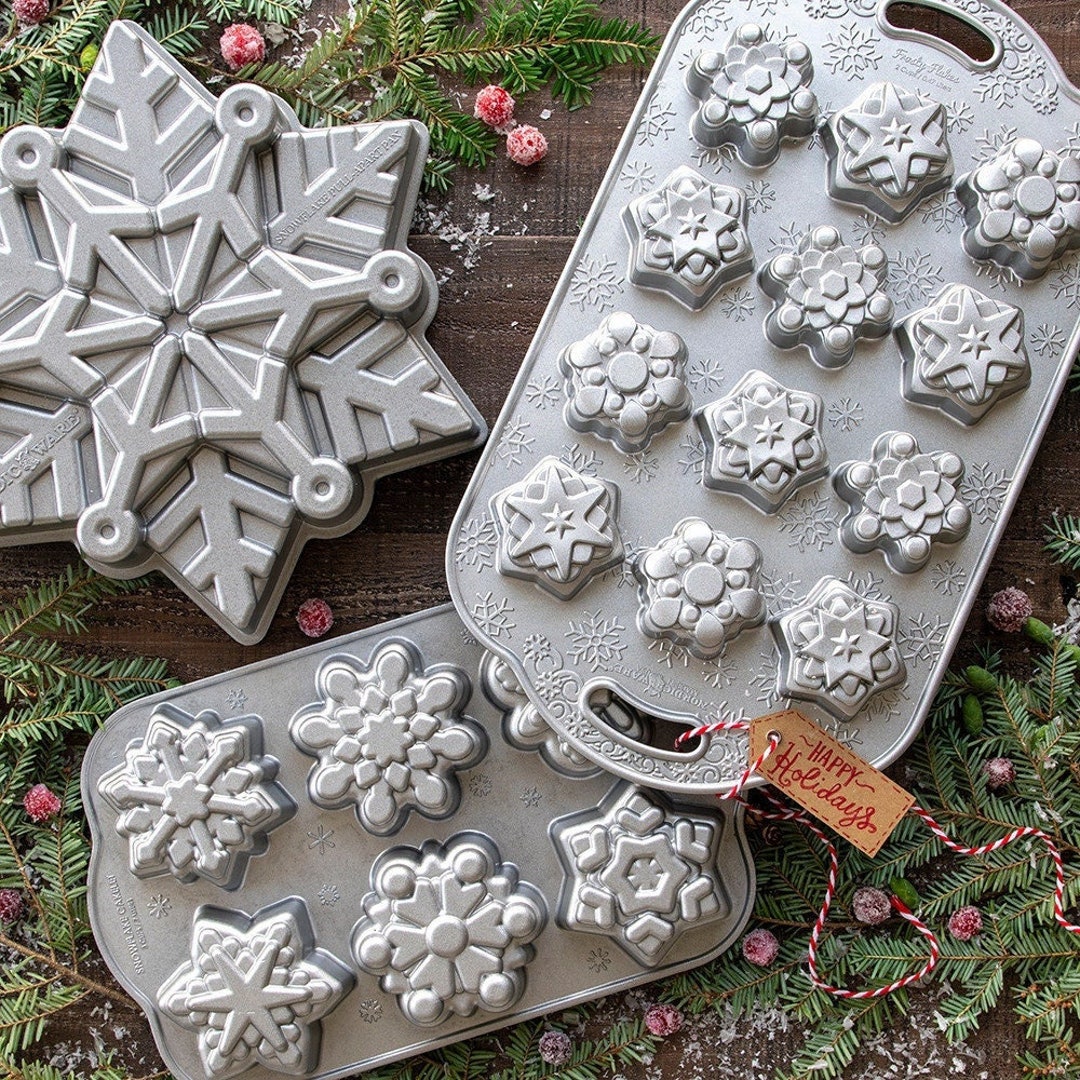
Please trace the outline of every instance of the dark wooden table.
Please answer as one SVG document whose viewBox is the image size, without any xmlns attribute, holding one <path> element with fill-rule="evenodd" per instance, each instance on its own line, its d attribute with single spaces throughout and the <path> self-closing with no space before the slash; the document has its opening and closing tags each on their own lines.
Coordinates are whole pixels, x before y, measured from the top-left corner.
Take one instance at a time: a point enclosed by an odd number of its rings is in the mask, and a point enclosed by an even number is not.
<svg viewBox="0 0 1080 1080">
<path fill-rule="evenodd" d="M 411 244 L 445 281 L 430 340 L 490 423 L 496 418 L 644 81 L 644 71 L 614 71 L 603 80 L 590 107 L 572 114 L 538 94 L 523 102 L 521 120 L 538 124 L 551 142 L 549 159 L 527 171 L 500 160 L 483 172 L 460 171 L 448 204 L 448 219 L 473 232 L 477 214 L 487 212 L 498 234 L 484 237 L 473 267 L 444 238 L 417 234 Z M 380 481 L 372 512 L 358 530 L 337 540 L 312 542 L 303 553 L 270 632 L 261 644 L 247 648 L 232 641 L 165 580 L 155 576 L 145 589 L 106 608 L 86 646 L 107 654 L 139 653 L 165 656 L 177 676 L 188 681 L 304 645 L 294 618 L 298 605 L 309 596 L 325 596 L 335 611 L 333 634 L 344 633 L 448 600 L 442 564 L 446 532 L 478 457 L 473 453 Z M 1042 552 L 1043 527 L 1054 510 L 1080 510 L 1080 398 L 1069 394 L 1058 409 L 966 631 L 968 644 L 986 637 L 985 598 L 1006 584 L 1022 584 L 1032 596 L 1041 617 L 1059 622 L 1074 584 Z M 890 1072 L 885 1052 L 871 1049 L 849 1076 L 960 1076 L 1011 1080 L 1021 1074 L 1013 1062 L 1023 1042 L 1010 1010 L 1002 1008 L 959 1053 L 936 1034 L 929 1001 L 911 1025 L 903 1024 L 884 1041 L 900 1046 L 897 1070 Z M 784 1065 L 803 1037 L 797 1028 L 783 1031 L 775 1017 L 727 1030 L 716 1018 L 672 1039 L 654 1066 L 626 1070 L 627 1077 L 719 1076 L 767 1078 Z M 1049 42 L 1073 81 L 1080 81 L 1080 7 L 1075 0 L 1019 0 L 1013 5 Z M 76 556 L 67 544 L 0 551 L 0 602 L 61 569 Z M 658 32 L 666 31 L 682 0 L 609 0 L 604 11 L 643 21 Z M 144 1026 L 125 1015 L 122 1042 L 143 1048 L 147 1073 L 155 1066 Z M 83 1016 L 62 1035 L 90 1046 L 90 1028 L 104 1028 L 99 1017 Z M 486 184 L 496 197 L 482 202 L 473 194 L 475 184 Z M 340 5 L 333 0 L 314 0 L 314 15 Z M 620 997 L 605 1010 L 611 1017 L 627 1005 Z"/>
</svg>

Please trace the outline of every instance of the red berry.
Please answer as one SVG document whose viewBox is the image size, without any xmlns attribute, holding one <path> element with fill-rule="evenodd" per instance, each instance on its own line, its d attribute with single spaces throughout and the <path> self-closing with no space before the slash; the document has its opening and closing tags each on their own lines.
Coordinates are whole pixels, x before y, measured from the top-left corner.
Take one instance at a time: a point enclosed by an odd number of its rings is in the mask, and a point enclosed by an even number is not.
<svg viewBox="0 0 1080 1080">
<path fill-rule="evenodd" d="M 548 1066 L 561 1067 L 567 1064 L 571 1058 L 572 1044 L 570 1037 L 561 1031 L 548 1030 L 539 1039 L 539 1053 L 541 1058 Z"/>
<path fill-rule="evenodd" d="M 1013 763 L 1009 758 L 999 757 L 987 761 L 982 768 L 987 780 L 987 787 L 991 790 L 997 790 L 1010 784 L 1016 779 L 1016 771 Z"/>
<path fill-rule="evenodd" d="M 653 1035 L 665 1037 L 677 1032 L 684 1026 L 684 1019 L 682 1014 L 675 1006 L 668 1004 L 652 1004 L 645 1012 L 644 1021 L 647 1028 Z"/>
<path fill-rule="evenodd" d="M 10 888 L 2 888 L 0 892 L 0 922 L 10 924 L 19 919 L 23 912 L 24 907 L 21 895 L 17 890 Z"/>
<path fill-rule="evenodd" d="M 752 931 L 742 940 L 742 951 L 745 959 L 756 966 L 767 967 L 774 962 L 779 952 L 779 943 L 776 937 L 768 930 L 760 928 Z"/>
<path fill-rule="evenodd" d="M 318 598 L 314 598 L 304 601 L 299 607 L 296 618 L 300 629 L 307 637 L 318 638 L 326 634 L 333 627 L 334 619 L 332 610 L 325 600 Z"/>
<path fill-rule="evenodd" d="M 875 887 L 868 886 L 857 889 L 852 899 L 852 911 L 856 920 L 867 925 L 879 925 L 889 919 L 892 914 L 892 906 L 889 896 L 882 890 Z"/>
<path fill-rule="evenodd" d="M 489 85 L 477 92 L 474 105 L 474 116 L 492 128 L 502 129 L 512 122 L 515 108 L 515 100 L 505 89 L 496 85 Z"/>
<path fill-rule="evenodd" d="M 1006 632 L 1015 633 L 1021 630 L 1025 621 L 1033 615 L 1033 603 L 1025 592 L 1018 588 L 1010 586 L 994 594 L 986 609 L 987 620 L 995 629 Z"/>
<path fill-rule="evenodd" d="M 53 793 L 45 784 L 37 784 L 27 791 L 24 797 L 23 803 L 25 811 L 32 820 L 39 823 L 49 820 L 60 810 L 62 804 L 60 798 Z"/>
<path fill-rule="evenodd" d="M 227 27 L 221 36 L 220 47 L 223 58 L 228 67 L 234 71 L 248 64 L 261 62 L 265 56 L 266 46 L 262 35 L 253 25 L 238 23 Z"/>
<path fill-rule="evenodd" d="M 507 136 L 507 156 L 516 163 L 523 166 L 530 166 L 542 160 L 548 152 L 548 142 L 544 135 L 535 127 L 528 125 L 522 125 L 513 129 Z"/>
<path fill-rule="evenodd" d="M 980 911 L 975 906 L 965 906 L 954 912 L 948 920 L 948 929 L 952 936 L 961 941 L 968 941 L 982 930 L 983 920 Z"/>
<path fill-rule="evenodd" d="M 50 14 L 50 0 L 13 0 L 12 10 L 17 20 L 24 25 L 38 25 Z"/>
</svg>

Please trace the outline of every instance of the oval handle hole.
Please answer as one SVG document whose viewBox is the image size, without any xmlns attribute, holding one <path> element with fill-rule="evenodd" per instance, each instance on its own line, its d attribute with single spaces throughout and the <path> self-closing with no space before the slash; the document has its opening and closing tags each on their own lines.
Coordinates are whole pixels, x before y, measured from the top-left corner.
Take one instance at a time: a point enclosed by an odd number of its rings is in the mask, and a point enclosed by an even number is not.
<svg viewBox="0 0 1080 1080">
<path fill-rule="evenodd" d="M 886 6 L 884 14 L 885 21 L 891 26 L 900 30 L 913 30 L 929 37 L 933 37 L 963 53 L 975 62 L 984 63 L 993 57 L 995 49 L 994 42 L 967 20 L 937 7 L 903 0 L 899 0 Z"/>
<path fill-rule="evenodd" d="M 688 729 L 685 725 L 660 717 L 647 714 L 638 706 L 629 702 L 612 689 L 598 688 L 589 695 L 588 702 L 590 708 L 597 717 L 624 736 L 630 742 L 636 743 L 644 749 L 659 750 L 690 755 L 697 753 L 701 745 L 700 738 L 691 739 L 676 747 L 676 739 Z"/>
</svg>

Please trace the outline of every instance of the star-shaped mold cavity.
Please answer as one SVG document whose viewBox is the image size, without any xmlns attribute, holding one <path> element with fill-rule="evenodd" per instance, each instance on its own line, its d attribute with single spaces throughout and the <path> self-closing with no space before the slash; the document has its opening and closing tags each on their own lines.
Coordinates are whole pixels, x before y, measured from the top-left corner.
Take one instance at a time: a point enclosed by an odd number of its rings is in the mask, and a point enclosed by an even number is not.
<svg viewBox="0 0 1080 1080">
<path fill-rule="evenodd" d="M 886 336 L 891 326 L 895 307 L 883 290 L 889 264 L 883 249 L 872 243 L 857 249 L 845 244 L 837 228 L 822 225 L 807 233 L 796 252 L 777 254 L 759 273 L 760 286 L 775 302 L 764 323 L 766 338 L 780 349 L 792 349 L 804 344 L 816 364 L 824 368 L 839 368 L 850 362 L 860 338 L 874 339 Z"/>
<path fill-rule="evenodd" d="M 723 286 L 752 272 L 754 257 L 747 229 L 748 205 L 742 190 L 709 181 L 688 166 L 679 166 L 655 189 L 628 203 L 621 215 L 631 244 L 629 278 L 640 287 L 665 291 L 694 311 L 704 307 Z"/>
<path fill-rule="evenodd" d="M 170 874 L 183 884 L 202 879 L 227 890 L 241 885 L 249 858 L 266 852 L 269 833 L 294 815 L 296 805 L 277 781 L 278 762 L 262 753 L 262 721 L 253 716 L 233 718 L 226 722 L 210 710 L 193 716 L 165 703 L 154 710 L 143 737 L 129 744 L 122 762 L 99 778 L 98 791 L 104 801 L 117 813 L 115 832 L 128 839 L 128 869 L 138 878 Z"/>
<path fill-rule="evenodd" d="M 430 840 L 419 849 L 399 846 L 383 854 L 371 869 L 371 890 L 362 901 L 363 916 L 354 927 L 351 941 L 353 956 L 363 970 L 378 977 L 382 991 L 396 996 L 402 1013 L 409 1022 L 423 1026 L 437 1025 L 452 1015 L 470 1017 L 479 1010 L 497 1015 L 511 1009 L 525 991 L 527 966 L 536 954 L 532 944 L 546 924 L 546 907 L 539 891 L 528 882 L 521 882 L 515 865 L 503 862 L 497 846 L 484 834 L 464 832 L 453 835 L 444 845 Z"/>
<path fill-rule="evenodd" d="M 691 121 L 692 135 L 701 146 L 713 148 L 732 143 L 743 162 L 751 166 L 766 166 L 778 158 L 782 139 L 808 137 L 814 130 L 818 108 L 816 96 L 809 87 L 814 74 L 810 49 L 796 37 L 780 42 L 772 40 L 764 28 L 752 22 L 736 27 L 723 51 L 705 51 L 696 56 L 686 74 L 686 89 L 701 102 Z"/>
<path fill-rule="evenodd" d="M 1015 306 L 987 296 L 964 284 L 951 284 L 943 287 L 929 305 L 910 314 L 893 330 L 903 356 L 903 394 L 908 400 L 938 408 L 967 426 L 977 423 L 997 402 L 1028 387 L 1030 380 L 1030 365 L 1025 343 L 1023 313 Z"/>
<path fill-rule="evenodd" d="M 784 696 L 812 702 L 841 719 L 853 718 L 873 696 L 906 680 L 906 668 L 897 643 L 899 610 L 892 602 L 868 599 L 835 577 L 827 576 L 820 579 L 803 602 L 770 623 L 780 652 L 779 693 Z"/>
<path fill-rule="evenodd" d="M 612 788 L 598 807 L 555 820 L 549 828 L 565 873 L 556 920 L 565 929 L 608 937 L 640 965 L 655 968 L 682 936 L 726 915 L 730 906 L 716 862 L 723 824 L 704 809 L 677 806 L 661 795 L 620 781 Z"/>
<path fill-rule="evenodd" d="M 993 261 L 1014 271 L 1019 277 L 1031 280 L 1042 276 L 1054 260 L 1080 244 L 1080 155 L 1064 150 L 1056 154 L 1031 137 L 1021 137 L 1003 145 L 991 159 L 959 179 L 956 194 L 965 207 L 964 249 L 975 259 Z"/>
<path fill-rule="evenodd" d="M 695 412 L 695 420 L 703 437 L 706 453 L 702 478 L 707 488 L 739 495 L 766 513 L 775 513 L 797 489 L 827 474 L 827 451 L 821 436 L 822 402 L 817 394 L 789 389 L 762 371 L 750 370 L 727 395 Z"/>
<path fill-rule="evenodd" d="M 836 111 L 822 127 L 823 142 L 828 158 L 828 193 L 837 200 L 862 206 L 890 223 L 903 221 L 921 201 L 949 186 L 953 173 L 953 161 L 947 137 L 947 117 L 944 105 L 889 81 L 869 85 L 852 103 Z"/>
<path fill-rule="evenodd" d="M 575 596 L 593 577 L 622 561 L 624 550 L 617 523 L 618 489 L 614 483 L 582 474 L 556 457 L 550 456 L 541 460 L 523 480 L 496 493 L 491 500 L 492 513 L 498 533 L 497 568 L 501 574 L 535 582 L 538 586 L 564 600 Z"/>
<path fill-rule="evenodd" d="M 0 140 L 1 284 L 0 312 L 0 464 L 25 461 L 20 477 L 0 491 L 0 545 L 67 538 L 102 573 L 126 578 L 159 568 L 239 641 L 254 642 L 265 632 L 301 546 L 312 536 L 339 535 L 357 525 L 369 509 L 375 477 L 474 446 L 483 434 L 482 420 L 423 337 L 438 300 L 431 270 L 405 247 L 427 148 L 426 131 L 410 121 L 307 131 L 284 102 L 255 85 L 235 84 L 217 100 L 137 25 L 113 22 L 66 130 L 19 125 Z"/>
<path fill-rule="evenodd" d="M 404 640 L 381 642 L 366 665 L 352 656 L 333 656 L 320 667 L 315 681 L 320 700 L 299 710 L 290 721 L 290 736 L 299 750 L 318 759 L 308 775 L 308 794 L 315 804 L 330 809 L 355 806 L 357 818 L 367 832 L 384 837 L 400 830 L 411 810 L 433 820 L 451 816 L 460 804 L 461 792 L 456 772 L 477 764 L 488 749 L 484 729 L 461 713 L 471 693 L 468 677 L 458 668 L 444 664 L 427 667 L 414 645 Z"/>
<path fill-rule="evenodd" d="M 833 478 L 834 487 L 850 507 L 840 527 L 841 540 L 849 550 L 863 554 L 880 548 L 889 566 L 898 573 L 915 573 L 927 564 L 934 543 L 959 543 L 968 533 L 972 515 L 958 493 L 965 471 L 963 460 L 952 451 L 922 452 L 915 437 L 907 432 L 885 432 L 874 441 L 869 460 L 848 462 L 841 466 Z"/>
<path fill-rule="evenodd" d="M 639 555 L 634 567 L 639 583 L 638 626 L 647 637 L 669 640 L 683 646 L 702 659 L 714 658 L 741 632 L 764 622 L 766 607 L 761 581 L 762 552 L 749 538 L 733 539 L 699 518 L 685 518 L 676 525 L 672 533 Z"/>
<path fill-rule="evenodd" d="M 199 1056 L 208 1078 L 222 1080 L 256 1066 L 288 1075 L 307 1076 L 315 1071 L 320 1057 L 321 1022 L 352 989 L 355 979 L 350 970 L 328 951 L 315 947 L 315 935 L 305 903 L 295 897 L 261 909 L 250 917 L 241 911 L 211 907 L 198 908 L 192 927 L 189 959 L 168 978 L 157 992 L 157 1007 L 164 1017 L 197 1035 Z"/>
</svg>

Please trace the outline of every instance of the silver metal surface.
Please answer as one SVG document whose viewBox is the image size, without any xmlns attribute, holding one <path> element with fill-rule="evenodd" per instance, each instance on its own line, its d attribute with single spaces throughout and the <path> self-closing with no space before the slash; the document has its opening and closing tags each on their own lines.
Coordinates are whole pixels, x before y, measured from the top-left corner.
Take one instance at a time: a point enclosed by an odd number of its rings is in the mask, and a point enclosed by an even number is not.
<svg viewBox="0 0 1080 1080">
<path fill-rule="evenodd" d="M 990 57 L 979 62 L 928 34 L 892 27 L 885 17 L 886 0 L 790 1 L 767 12 L 750 0 L 707 0 L 689 5 L 671 30 L 453 525 L 446 555 L 451 594 L 465 622 L 508 666 L 559 744 L 631 781 L 681 794 L 723 789 L 746 767 L 745 738 L 721 733 L 676 753 L 672 727 L 652 722 L 638 735 L 606 720 L 601 701 L 682 725 L 752 717 L 794 700 L 827 729 L 878 765 L 893 761 L 911 741 L 926 713 L 1076 353 L 1080 312 L 1080 97 L 1037 36 L 998 0 L 922 0 L 987 34 Z M 552 458 L 620 494 L 612 516 L 626 553 L 622 565 L 594 574 L 566 599 L 507 572 L 491 500 Z M 602 425 L 577 423 L 560 357 L 595 326 L 615 320 L 676 335 L 683 345 L 691 415 L 670 418 L 639 443 L 620 443 Z M 627 397 L 597 381 L 590 414 L 609 423 Z M 559 543 L 572 551 L 576 523 L 563 517 Z M 643 361 L 628 362 L 627 387 L 642 386 Z"/>
<path fill-rule="evenodd" d="M 93 840 L 88 897 L 93 930 L 112 973 L 146 1010 L 163 1056 L 176 1077 L 343 1076 L 703 963 L 734 942 L 750 913 L 754 877 L 739 812 L 710 798 L 670 800 L 613 778 L 564 742 L 536 713 L 506 665 L 479 644 L 448 605 L 135 702 L 115 714 L 91 742 L 83 766 L 83 792 Z M 612 728 L 643 737 L 644 720 L 615 702 L 596 703 Z"/>
<path fill-rule="evenodd" d="M 160 569 L 240 642 L 255 642 L 264 634 L 304 541 L 350 531 L 367 514 L 377 477 L 475 446 L 484 436 L 484 423 L 423 337 L 438 301 L 431 270 L 405 247 L 427 149 L 427 131 L 410 121 L 307 131 L 285 103 L 254 85 L 234 85 L 217 100 L 137 25 L 113 22 L 66 130 L 18 126 L 0 140 L 0 285 L 0 546 L 70 538 L 96 570 L 122 578 Z"/>
</svg>

